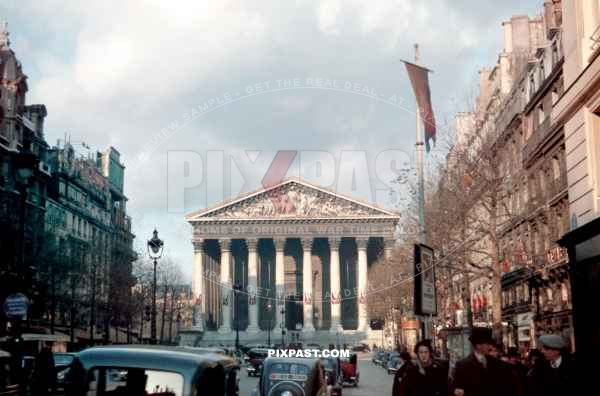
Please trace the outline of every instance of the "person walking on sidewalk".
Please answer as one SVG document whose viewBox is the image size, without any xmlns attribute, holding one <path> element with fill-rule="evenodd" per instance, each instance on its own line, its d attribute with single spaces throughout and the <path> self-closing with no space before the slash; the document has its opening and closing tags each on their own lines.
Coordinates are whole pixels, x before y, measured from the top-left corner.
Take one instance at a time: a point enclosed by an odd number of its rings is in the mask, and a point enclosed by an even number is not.
<svg viewBox="0 0 600 396">
<path fill-rule="evenodd" d="M 491 328 L 474 327 L 469 338 L 473 348 L 473 352 L 465 358 L 457 362 L 451 389 L 451 395 L 456 396 L 501 396 L 514 395 L 518 393 L 514 377 L 507 364 L 488 354 L 495 342 L 493 338 Z"/>
<path fill-rule="evenodd" d="M 555 396 L 573 393 L 575 378 L 574 361 L 565 350 L 567 344 L 561 336 L 552 334 L 544 335 L 539 338 L 539 343 L 542 349 L 543 359 L 537 359 L 528 375 L 528 395 L 535 396 Z"/>
</svg>

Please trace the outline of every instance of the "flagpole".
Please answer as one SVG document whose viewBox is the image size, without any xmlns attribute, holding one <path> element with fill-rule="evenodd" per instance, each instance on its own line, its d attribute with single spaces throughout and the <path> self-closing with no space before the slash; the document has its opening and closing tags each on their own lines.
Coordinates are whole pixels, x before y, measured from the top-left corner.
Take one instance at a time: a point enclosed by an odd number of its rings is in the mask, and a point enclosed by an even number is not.
<svg viewBox="0 0 600 396">
<path fill-rule="evenodd" d="M 425 212 L 424 205 L 424 140 L 421 116 L 421 111 L 417 100 L 416 109 L 416 141 L 415 145 L 416 149 L 416 154 L 418 185 L 418 201 L 419 231 L 419 242 L 425 245 L 426 241 Z M 431 315 L 429 317 L 425 316 L 423 318 L 424 326 L 423 328 L 422 339 L 428 338 L 428 334 L 432 334 L 431 328 L 432 324 L 432 318 Z M 419 66 L 420 59 L 419 48 L 419 44 L 414 44 L 415 54 L 415 65 Z"/>
<path fill-rule="evenodd" d="M 420 115 L 418 101 L 416 107 L 417 108 L 416 115 L 416 141 L 415 145 L 416 149 L 416 154 L 418 185 L 418 205 L 419 227 L 419 242 L 425 245 L 426 241 L 425 214 L 424 203 L 424 173 L 423 169 L 424 155 L 424 138 L 422 135 L 422 121 Z M 415 55 L 415 64 L 419 65 L 420 58 L 419 53 L 419 45 L 414 43 Z"/>
</svg>

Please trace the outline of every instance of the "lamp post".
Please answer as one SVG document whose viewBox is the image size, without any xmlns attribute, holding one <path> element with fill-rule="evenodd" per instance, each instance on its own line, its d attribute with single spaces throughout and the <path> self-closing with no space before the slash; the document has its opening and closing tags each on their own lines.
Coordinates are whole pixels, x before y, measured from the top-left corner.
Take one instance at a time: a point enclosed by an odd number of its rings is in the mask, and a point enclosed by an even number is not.
<svg viewBox="0 0 600 396">
<path fill-rule="evenodd" d="M 270 313 L 272 309 L 272 305 L 269 301 L 266 306 L 266 310 L 269 314 L 269 318 L 268 333 L 267 344 L 270 348 L 271 343 L 271 339 L 270 335 L 272 322 L 271 314 Z"/>
<path fill-rule="evenodd" d="M 285 332 L 285 309 L 283 306 L 280 312 L 282 316 L 282 319 L 280 327 L 281 327 L 281 338 L 282 348 L 283 348 L 285 344 L 284 340 Z"/>
<path fill-rule="evenodd" d="M 153 285 L 152 296 L 151 329 L 151 344 L 157 344 L 156 331 L 156 317 L 157 313 L 156 306 L 157 273 L 157 261 L 162 255 L 163 251 L 164 243 L 158 236 L 158 231 L 154 228 L 152 239 L 148 240 L 147 245 L 148 253 L 150 258 L 153 259 Z"/>
<path fill-rule="evenodd" d="M 236 334 L 235 345 L 236 351 L 239 351 L 239 293 L 242 289 L 242 288 L 241 284 L 237 283 L 236 283 L 233 288 L 234 292 L 235 304 L 235 322 Z"/>
<path fill-rule="evenodd" d="M 19 234 L 18 256 L 16 262 L 16 272 L 18 279 L 19 288 L 25 288 L 24 278 L 26 273 L 25 262 L 25 232 L 26 204 L 30 180 L 39 164 L 39 159 L 30 149 L 30 142 L 24 140 L 23 147 L 20 152 L 15 155 L 13 162 L 16 185 L 20 195 Z"/>
</svg>

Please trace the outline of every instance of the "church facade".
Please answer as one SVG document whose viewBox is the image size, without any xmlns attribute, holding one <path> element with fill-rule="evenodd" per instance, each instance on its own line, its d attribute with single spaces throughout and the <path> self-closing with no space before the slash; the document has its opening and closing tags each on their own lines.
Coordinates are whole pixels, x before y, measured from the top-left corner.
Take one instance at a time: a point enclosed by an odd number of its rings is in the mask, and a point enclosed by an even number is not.
<svg viewBox="0 0 600 396">
<path fill-rule="evenodd" d="M 205 345 L 216 342 L 232 344 L 238 329 L 241 343 L 264 343 L 270 338 L 271 342 L 321 342 L 346 343 L 369 339 L 370 332 L 367 303 L 369 266 L 378 259 L 391 254 L 399 214 L 297 179 L 288 179 L 278 184 L 188 215 L 186 219 L 193 227 L 194 263 L 193 276 L 194 314 L 193 326 L 182 339 L 182 344 Z"/>
</svg>

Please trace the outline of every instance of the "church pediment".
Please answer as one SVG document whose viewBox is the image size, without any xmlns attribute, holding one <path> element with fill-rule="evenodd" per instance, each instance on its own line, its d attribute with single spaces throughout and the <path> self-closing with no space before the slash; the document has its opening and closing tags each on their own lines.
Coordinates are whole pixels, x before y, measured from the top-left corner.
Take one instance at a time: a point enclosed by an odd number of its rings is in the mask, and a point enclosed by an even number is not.
<svg viewBox="0 0 600 396">
<path fill-rule="evenodd" d="M 259 191 L 242 198 L 229 202 L 220 204 L 216 206 L 187 216 L 189 221 L 208 219 L 231 219 L 290 218 L 343 218 L 366 217 L 400 217 L 397 213 L 385 210 L 373 205 L 361 202 L 297 180 L 293 180 L 281 183 L 277 186 Z"/>
</svg>

